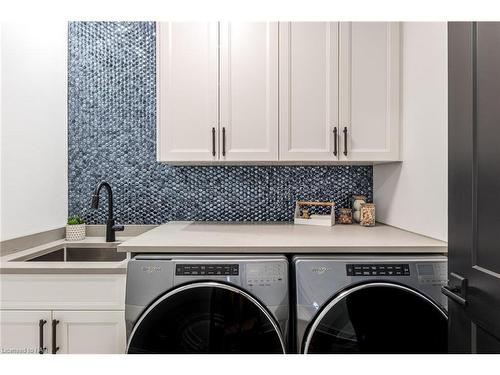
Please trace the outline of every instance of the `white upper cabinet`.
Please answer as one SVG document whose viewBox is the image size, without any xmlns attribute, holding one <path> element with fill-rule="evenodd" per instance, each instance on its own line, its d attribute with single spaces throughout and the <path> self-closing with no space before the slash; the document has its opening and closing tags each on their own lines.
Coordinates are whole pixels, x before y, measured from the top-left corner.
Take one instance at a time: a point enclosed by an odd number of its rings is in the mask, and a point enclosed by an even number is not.
<svg viewBox="0 0 500 375">
<path fill-rule="evenodd" d="M 383 162 L 400 160 L 399 78 L 400 72 L 400 40 L 398 23 L 370 22 L 286 22 L 238 23 L 158 23 L 157 44 L 158 94 L 157 98 L 158 160 L 169 162 L 280 162 Z"/>
<path fill-rule="evenodd" d="M 205 23 L 197 22 L 191 23 L 169 22 L 157 24 L 157 128 L 158 145 L 157 158 L 160 161 L 211 161 L 217 159 L 218 103 L 218 22 Z"/>
<path fill-rule="evenodd" d="M 219 141 L 220 161 L 278 161 L 278 22 L 258 23 L 225 23 L 220 23 L 220 118 Z"/>
<path fill-rule="evenodd" d="M 338 159 L 338 148 L 335 156 L 335 143 L 334 130 L 338 131 L 338 60 L 339 56 L 338 39 L 339 24 L 334 22 L 329 23 L 321 22 L 288 22 L 280 24 L 280 156 L 280 160 L 287 161 L 334 161 Z"/>
<path fill-rule="evenodd" d="M 339 114 L 341 155 L 339 159 L 349 161 L 394 161 L 399 159 L 399 83 L 400 65 L 399 56 L 400 52 L 399 23 L 371 22 L 340 23 L 340 69 L 339 73 L 340 87 L 340 105 Z"/>
</svg>

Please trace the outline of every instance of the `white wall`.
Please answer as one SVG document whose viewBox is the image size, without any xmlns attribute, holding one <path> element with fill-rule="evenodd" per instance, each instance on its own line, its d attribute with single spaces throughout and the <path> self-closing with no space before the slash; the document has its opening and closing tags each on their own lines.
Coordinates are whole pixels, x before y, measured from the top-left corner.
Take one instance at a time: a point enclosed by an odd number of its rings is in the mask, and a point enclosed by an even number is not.
<svg viewBox="0 0 500 375">
<path fill-rule="evenodd" d="M 41 21 L 37 23 L 3 23 L 1 33 L 1 141 L 1 166 L 0 199 L 1 221 L 0 240 L 4 240 L 64 226 L 67 214 L 67 22 Z"/>
<path fill-rule="evenodd" d="M 403 126 L 403 163 L 374 166 L 374 198 L 377 205 L 377 219 L 382 222 L 438 239 L 447 240 L 447 80 L 447 23 L 405 22 L 402 26 L 402 97 L 401 118 Z"/>
</svg>

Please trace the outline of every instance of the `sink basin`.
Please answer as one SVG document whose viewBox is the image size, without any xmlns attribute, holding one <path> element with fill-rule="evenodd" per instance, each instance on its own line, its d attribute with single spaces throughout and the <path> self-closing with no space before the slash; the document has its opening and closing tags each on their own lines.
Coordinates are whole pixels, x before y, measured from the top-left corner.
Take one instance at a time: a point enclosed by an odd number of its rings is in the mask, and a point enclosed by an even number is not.
<svg viewBox="0 0 500 375">
<path fill-rule="evenodd" d="M 121 252 L 117 252 L 116 248 L 97 248 L 86 247 L 82 248 L 74 247 L 62 247 L 64 248 L 55 249 L 47 253 L 23 260 L 29 262 L 103 262 L 118 262 L 126 259 L 127 253 Z"/>
</svg>

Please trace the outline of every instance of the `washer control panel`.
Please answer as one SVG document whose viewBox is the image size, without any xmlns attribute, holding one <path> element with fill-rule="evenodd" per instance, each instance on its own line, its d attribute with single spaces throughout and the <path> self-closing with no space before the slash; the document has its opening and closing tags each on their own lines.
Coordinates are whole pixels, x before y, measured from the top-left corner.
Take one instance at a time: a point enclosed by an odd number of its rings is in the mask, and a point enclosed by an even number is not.
<svg viewBox="0 0 500 375">
<path fill-rule="evenodd" d="M 239 264 L 204 264 L 176 264 L 175 273 L 176 276 L 239 276 Z"/>
<path fill-rule="evenodd" d="M 277 283 L 283 283 L 285 279 L 285 271 L 283 263 L 258 263 L 254 264 L 246 264 L 246 281 L 249 286 L 270 286 Z"/>
<path fill-rule="evenodd" d="M 396 264 L 392 263 L 384 264 L 376 263 L 378 264 L 347 264 L 346 267 L 347 276 L 410 276 L 410 264 Z"/>
</svg>

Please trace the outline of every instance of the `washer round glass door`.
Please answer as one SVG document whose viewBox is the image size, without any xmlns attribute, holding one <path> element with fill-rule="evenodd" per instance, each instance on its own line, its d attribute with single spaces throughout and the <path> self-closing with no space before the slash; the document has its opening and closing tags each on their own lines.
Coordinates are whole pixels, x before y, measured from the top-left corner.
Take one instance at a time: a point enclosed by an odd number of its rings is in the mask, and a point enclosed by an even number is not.
<svg viewBox="0 0 500 375">
<path fill-rule="evenodd" d="M 439 306 L 422 294 L 412 289 L 396 284 L 379 282 L 359 285 L 342 292 L 322 309 L 307 331 L 303 345 L 303 353 L 447 353 L 447 315 Z"/>
<path fill-rule="evenodd" d="M 128 347 L 128 353 L 251 353 L 285 353 L 284 344 L 276 321 L 260 302 L 247 293 L 233 286 L 215 282 L 201 282 L 181 286 L 162 296 L 147 309 L 138 320 L 130 336 Z"/>
</svg>

